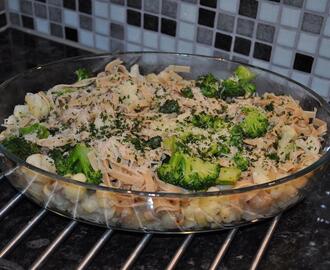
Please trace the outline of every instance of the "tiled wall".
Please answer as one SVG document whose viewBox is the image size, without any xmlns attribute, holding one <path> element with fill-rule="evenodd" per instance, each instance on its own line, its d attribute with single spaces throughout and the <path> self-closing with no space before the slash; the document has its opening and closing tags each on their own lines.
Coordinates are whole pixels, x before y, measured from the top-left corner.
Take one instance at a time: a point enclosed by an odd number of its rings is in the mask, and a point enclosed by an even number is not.
<svg viewBox="0 0 330 270">
<path fill-rule="evenodd" d="M 131 50 L 155 50 L 184 52 L 219 56 L 242 61 L 268 68 L 293 78 L 311 87 L 328 99 L 330 98 L 330 0 L 184 0 L 178 1 L 168 0 L 13 0 L 7 0 L 7 7 L 10 24 L 14 27 L 32 31 L 68 42 L 72 42 L 98 51 Z"/>
</svg>

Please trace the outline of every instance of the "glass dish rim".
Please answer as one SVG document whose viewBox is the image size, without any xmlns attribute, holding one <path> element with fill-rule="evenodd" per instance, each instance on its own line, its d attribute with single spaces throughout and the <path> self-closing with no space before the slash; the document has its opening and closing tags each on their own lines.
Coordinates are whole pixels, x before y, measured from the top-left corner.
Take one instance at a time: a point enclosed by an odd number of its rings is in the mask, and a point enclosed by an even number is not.
<svg viewBox="0 0 330 270">
<path fill-rule="evenodd" d="M 260 184 L 234 189 L 230 189 L 215 191 L 198 191 L 176 192 L 156 192 L 132 190 L 115 188 L 77 181 L 57 174 L 46 171 L 28 163 L 8 151 L 2 146 L 0 144 L 0 153 L 2 152 L 7 158 L 16 163 L 18 167 L 24 167 L 57 181 L 74 184 L 88 189 L 104 191 L 123 194 L 150 197 L 180 197 L 184 198 L 195 197 L 206 197 L 232 195 L 262 189 L 268 188 L 294 180 L 311 172 L 330 160 L 330 147 L 326 149 L 325 153 L 316 161 L 303 169 L 284 177 L 276 179 L 272 181 Z M 319 95 L 308 87 L 294 80 L 283 75 L 270 70 L 234 60 L 229 60 L 219 57 L 210 56 L 195 54 L 169 52 L 139 51 L 134 51 L 130 52 L 125 52 L 109 53 L 95 54 L 71 57 L 62 59 L 57 61 L 53 61 L 24 71 L 12 77 L 0 84 L 0 90 L 5 88 L 10 83 L 31 72 L 38 72 L 44 68 L 55 65 L 73 61 L 86 60 L 95 58 L 110 57 L 119 57 L 123 55 L 144 55 L 148 54 L 177 56 L 182 57 L 198 57 L 215 61 L 221 61 L 227 63 L 241 64 L 277 76 L 301 87 L 317 100 L 321 106 L 325 109 L 330 117 L 330 105 Z"/>
</svg>

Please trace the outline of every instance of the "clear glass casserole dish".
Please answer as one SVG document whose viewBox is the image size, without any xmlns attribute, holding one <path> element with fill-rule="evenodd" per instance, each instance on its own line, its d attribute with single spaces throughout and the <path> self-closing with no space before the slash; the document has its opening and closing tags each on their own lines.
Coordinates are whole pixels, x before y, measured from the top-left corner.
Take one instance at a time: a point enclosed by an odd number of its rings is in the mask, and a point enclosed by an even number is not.
<svg viewBox="0 0 330 270">
<path fill-rule="evenodd" d="M 329 132 L 326 133 L 323 148 L 323 153 L 320 159 L 311 165 L 295 173 L 280 179 L 261 184 L 240 188 L 217 191 L 180 193 L 147 192 L 119 189 L 84 183 L 70 179 L 45 171 L 27 163 L 7 151 L 0 145 L 1 158 L 0 167 L 1 171 L 6 172 L 14 168 L 13 172 L 6 177 L 19 190 L 25 192 L 26 196 L 47 209 L 71 218 L 103 226 L 126 230 L 163 233 L 197 232 L 219 230 L 248 224 L 274 216 L 301 200 L 311 189 L 313 183 L 318 181 L 317 175 L 324 170 L 329 159 Z M 217 58 L 193 55 L 165 53 L 151 53 L 132 53 L 97 55 L 67 59 L 32 69 L 16 76 L 0 85 L 0 122 L 10 115 L 15 105 L 24 103 L 25 93 L 46 90 L 57 84 L 64 83 L 71 83 L 75 81 L 74 71 L 83 67 L 95 74 L 103 70 L 105 65 L 116 58 L 120 58 L 124 63 L 128 67 L 135 63 L 139 64 L 142 74 L 162 71 L 167 65 L 187 65 L 191 67 L 191 72 L 184 77 L 195 79 L 198 75 L 211 72 L 219 78 L 226 78 L 240 64 Z M 317 109 L 317 117 L 329 124 L 330 106 L 318 95 L 302 85 L 282 76 L 260 68 L 249 66 L 251 70 L 257 74 L 256 81 L 257 93 L 272 92 L 278 94 L 284 93 L 299 101 L 304 110 L 312 110 Z M 173 204 L 173 211 L 163 210 L 156 206 L 165 201 L 169 204 Z"/>
</svg>

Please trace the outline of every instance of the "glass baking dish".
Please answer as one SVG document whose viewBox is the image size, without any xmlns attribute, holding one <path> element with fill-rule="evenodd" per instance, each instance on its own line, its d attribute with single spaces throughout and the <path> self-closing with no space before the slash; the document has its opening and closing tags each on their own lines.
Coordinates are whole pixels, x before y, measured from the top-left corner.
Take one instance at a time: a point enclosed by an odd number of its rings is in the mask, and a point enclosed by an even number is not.
<svg viewBox="0 0 330 270">
<path fill-rule="evenodd" d="M 7 177 L 13 186 L 24 192 L 26 196 L 47 209 L 74 219 L 102 226 L 125 230 L 162 233 L 182 233 L 212 231 L 240 226 L 256 222 L 276 215 L 298 202 L 311 190 L 312 184 L 318 181 L 318 175 L 325 169 L 329 159 L 329 132 L 326 132 L 322 157 L 311 165 L 289 176 L 266 183 L 257 185 L 233 189 L 217 191 L 180 193 L 148 192 L 118 189 L 84 183 L 63 177 L 43 170 L 29 164 L 8 152 L 0 145 L 1 160 L 0 168 L 3 172 L 12 171 Z M 15 105 L 24 103 L 24 97 L 27 92 L 37 92 L 41 90 L 47 90 L 56 84 L 67 83 L 73 83 L 75 79 L 74 70 L 83 67 L 96 74 L 104 69 L 105 65 L 116 58 L 120 58 L 124 63 L 128 67 L 135 63 L 139 64 L 142 74 L 160 71 L 169 65 L 189 65 L 192 72 L 184 76 L 192 79 L 201 74 L 211 72 L 219 78 L 227 78 L 240 63 L 217 58 L 196 55 L 149 52 L 134 52 L 128 53 L 96 55 L 66 59 L 32 69 L 20 74 L 5 82 L 0 87 L 0 123 L 11 114 Z M 281 75 L 263 69 L 247 65 L 257 74 L 256 83 L 258 93 L 271 92 L 278 94 L 287 94 L 299 101 L 304 110 L 312 110 L 317 109 L 317 117 L 326 122 L 329 127 L 330 119 L 330 106 L 318 95 L 306 87 Z M 162 210 L 161 204 L 171 205 L 173 210 Z"/>
</svg>

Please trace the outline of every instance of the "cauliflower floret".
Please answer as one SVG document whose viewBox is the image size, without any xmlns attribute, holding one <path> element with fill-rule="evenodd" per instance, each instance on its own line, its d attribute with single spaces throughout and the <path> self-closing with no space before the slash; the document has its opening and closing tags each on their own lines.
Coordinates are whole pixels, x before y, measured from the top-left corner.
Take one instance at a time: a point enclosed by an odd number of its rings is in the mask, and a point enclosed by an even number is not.
<svg viewBox="0 0 330 270">
<path fill-rule="evenodd" d="M 32 154 L 34 155 L 30 155 L 26 160 L 26 162 L 39 168 L 53 173 L 56 173 L 56 168 L 54 164 L 54 160 L 46 155 L 40 154 Z"/>
<path fill-rule="evenodd" d="M 46 96 L 41 92 L 37 93 L 38 94 L 27 93 L 25 97 L 25 100 L 30 111 L 32 115 L 39 119 L 45 118 L 49 114 L 50 110 L 50 104 Z"/>
<path fill-rule="evenodd" d="M 14 109 L 14 111 L 13 115 L 18 119 L 19 119 L 29 114 L 29 107 L 26 105 L 16 105 Z"/>
<path fill-rule="evenodd" d="M 297 134 L 293 127 L 286 125 L 282 127 L 281 132 L 281 139 L 279 140 L 278 145 L 277 154 L 280 160 L 282 161 L 286 160 L 287 156 L 294 150 L 295 146 L 294 142 L 293 142 L 297 136 Z"/>
<path fill-rule="evenodd" d="M 63 187 L 63 191 L 67 199 L 74 203 L 83 199 L 86 193 L 86 189 L 75 184 L 67 183 L 63 183 L 61 184 Z M 68 177 L 74 180 L 81 182 L 86 182 L 87 178 L 86 177 L 83 173 L 77 173 L 79 174 L 70 175 L 66 175 L 66 177 Z"/>
</svg>

